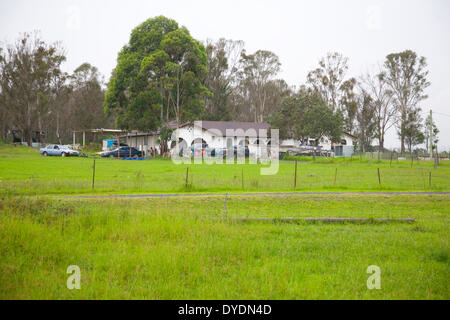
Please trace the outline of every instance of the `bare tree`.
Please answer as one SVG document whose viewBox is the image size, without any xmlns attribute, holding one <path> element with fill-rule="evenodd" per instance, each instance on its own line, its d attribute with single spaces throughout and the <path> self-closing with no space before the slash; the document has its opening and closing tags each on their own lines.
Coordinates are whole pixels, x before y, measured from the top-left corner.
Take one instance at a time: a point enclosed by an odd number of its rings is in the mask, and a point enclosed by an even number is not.
<svg viewBox="0 0 450 320">
<path fill-rule="evenodd" d="M 334 109 L 340 108 L 340 100 L 341 102 L 343 93 L 341 89 L 346 80 L 345 78 L 348 70 L 348 58 L 339 53 L 335 52 L 333 53 L 328 53 L 326 57 L 320 59 L 318 68 L 310 72 L 307 77 L 307 83 L 312 86 L 312 88 L 320 94 L 325 102 Z"/>
<path fill-rule="evenodd" d="M 221 38 L 216 42 L 207 39 L 206 48 L 208 59 L 208 75 L 206 79 L 206 85 L 213 95 L 206 97 L 205 101 L 206 111 L 206 118 L 212 120 L 231 120 L 230 97 L 233 93 L 237 84 L 237 74 L 240 69 L 240 60 L 244 45 L 244 41 L 238 41 L 228 40 Z"/>
<path fill-rule="evenodd" d="M 376 137 L 379 143 L 379 150 L 383 152 L 386 132 L 395 124 L 395 118 L 398 110 L 393 102 L 393 93 L 386 80 L 386 75 L 384 72 L 380 71 L 377 75 L 373 76 L 368 73 L 361 77 L 361 86 L 370 97 L 375 111 L 376 131 Z"/>
<path fill-rule="evenodd" d="M 326 104 L 330 106 L 334 110 L 340 110 L 344 115 L 344 129 L 350 132 L 354 131 L 354 123 L 357 111 L 357 96 L 354 91 L 357 81 L 353 78 L 346 78 L 348 67 L 348 58 L 339 53 L 336 52 L 332 53 L 328 53 L 327 56 L 319 60 L 319 67 L 316 69 L 308 73 L 307 82 L 313 90 L 319 93 Z"/>
<path fill-rule="evenodd" d="M 267 84 L 279 73 L 281 64 L 277 55 L 269 51 L 259 50 L 253 54 L 248 55 L 243 51 L 241 61 L 243 67 L 240 73 L 240 81 L 242 88 L 245 88 L 244 97 L 254 115 L 254 122 L 263 122 L 266 115 L 267 115 L 266 106 L 268 95 L 268 88 Z"/>
</svg>

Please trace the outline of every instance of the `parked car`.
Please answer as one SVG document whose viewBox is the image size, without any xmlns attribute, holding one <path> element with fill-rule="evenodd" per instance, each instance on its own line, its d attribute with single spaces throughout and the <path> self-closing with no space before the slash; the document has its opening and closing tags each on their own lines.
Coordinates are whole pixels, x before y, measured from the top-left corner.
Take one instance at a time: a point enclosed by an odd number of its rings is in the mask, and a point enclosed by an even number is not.
<svg viewBox="0 0 450 320">
<path fill-rule="evenodd" d="M 248 158 L 250 153 L 249 150 L 248 146 L 234 146 L 234 156 L 237 156 L 239 153 L 239 157 L 240 156 L 244 155 L 246 159 L 247 158 Z"/>
<path fill-rule="evenodd" d="M 118 145 L 117 141 L 116 141 L 114 142 L 113 142 L 110 148 L 112 149 L 116 149 Z M 125 146 L 123 147 L 128 147 L 128 144 L 120 142 L 120 145 L 121 147 Z"/>
<path fill-rule="evenodd" d="M 120 151 L 119 152 L 117 148 L 113 150 L 100 153 L 101 157 L 122 157 L 120 158 L 130 157 L 130 156 L 135 158 L 140 157 L 144 157 L 144 155 L 145 155 L 143 151 L 140 151 L 133 147 L 123 146 L 124 147 L 120 147 Z"/>
<path fill-rule="evenodd" d="M 79 156 L 79 152 L 72 149 L 67 146 L 61 145 L 49 145 L 44 148 L 40 148 L 40 154 L 44 156 L 59 156 L 63 157 L 72 156 Z"/>
<path fill-rule="evenodd" d="M 207 148 L 208 148 L 208 144 L 204 143 L 197 143 L 199 144 L 195 144 L 190 147 L 192 157 L 193 156 L 204 156 Z"/>
<path fill-rule="evenodd" d="M 211 157 L 216 157 L 217 154 L 217 157 L 223 157 L 223 152 L 224 152 L 223 148 L 206 148 L 205 151 L 205 153 Z"/>
</svg>

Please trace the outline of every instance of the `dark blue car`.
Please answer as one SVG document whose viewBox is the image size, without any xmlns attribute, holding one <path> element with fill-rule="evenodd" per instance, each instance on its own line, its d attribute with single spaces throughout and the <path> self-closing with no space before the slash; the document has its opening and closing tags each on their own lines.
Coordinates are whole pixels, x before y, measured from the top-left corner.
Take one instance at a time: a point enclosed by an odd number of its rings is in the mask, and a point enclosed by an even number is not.
<svg viewBox="0 0 450 320">
<path fill-rule="evenodd" d="M 100 153 L 101 157 L 111 157 L 111 158 L 115 157 L 119 157 L 123 158 L 128 157 L 139 158 L 144 157 L 144 152 L 140 151 L 133 147 L 123 146 L 124 147 L 120 147 L 120 151 L 119 152 L 117 148 L 113 150 Z"/>
</svg>

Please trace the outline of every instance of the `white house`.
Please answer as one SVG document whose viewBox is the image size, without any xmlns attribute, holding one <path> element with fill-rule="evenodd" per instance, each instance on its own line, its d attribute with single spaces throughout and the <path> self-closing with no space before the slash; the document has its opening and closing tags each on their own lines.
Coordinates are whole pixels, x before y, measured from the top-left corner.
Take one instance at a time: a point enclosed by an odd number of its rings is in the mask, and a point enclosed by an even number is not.
<svg viewBox="0 0 450 320">
<path fill-rule="evenodd" d="M 354 146 L 356 142 L 356 137 L 348 133 L 344 132 L 342 136 L 341 135 L 341 139 L 340 143 L 332 143 L 330 139 L 328 137 L 324 137 L 319 141 L 319 145 L 325 150 L 331 150 L 336 146 Z"/>
<path fill-rule="evenodd" d="M 170 147 L 174 148 L 176 144 L 176 138 L 178 135 L 179 148 L 184 149 L 196 144 L 206 144 L 211 148 L 230 148 L 236 146 L 248 146 L 250 153 L 256 153 L 259 145 L 262 144 L 265 146 L 270 145 L 269 129 L 270 125 L 266 123 L 243 122 L 229 121 L 197 121 L 186 123 L 180 126 L 172 135 L 172 139 Z"/>
<path fill-rule="evenodd" d="M 206 144 L 211 148 L 228 148 L 236 146 L 248 146 L 250 153 L 257 153 L 260 146 L 270 147 L 270 125 L 265 123 L 227 121 L 193 121 L 179 125 L 178 130 L 174 130 L 171 141 L 169 143 L 169 148 L 172 149 L 176 146 L 176 138 L 178 135 L 179 148 L 185 150 L 195 144 Z M 159 145 L 160 131 L 152 132 L 134 132 L 119 138 L 124 142 L 131 146 L 149 153 L 151 149 L 155 149 L 159 151 Z M 323 137 L 318 144 L 324 150 L 337 150 L 336 156 L 353 154 L 353 147 L 356 137 L 347 133 L 343 133 L 341 144 L 332 144 L 329 138 Z M 287 139 L 280 142 L 280 149 L 285 149 L 298 148 L 302 146 L 312 146 L 316 145 L 316 139 L 309 138 L 302 141 L 291 139 Z M 176 125 L 173 121 L 167 124 L 171 129 L 176 129 Z"/>
<path fill-rule="evenodd" d="M 219 148 L 239 146 L 248 146 L 251 153 L 256 152 L 260 143 L 264 144 L 265 146 L 270 145 L 269 131 L 270 125 L 266 123 L 243 122 L 229 121 L 200 121 L 188 122 L 180 125 L 176 131 L 176 125 L 173 121 L 166 124 L 173 130 L 172 139 L 169 143 L 169 148 L 172 149 L 176 146 L 176 136 L 178 136 L 179 146 L 180 149 L 186 149 L 195 144 L 205 143 L 211 148 Z M 155 148 L 159 151 L 160 130 L 151 132 L 132 132 L 126 135 L 120 137 L 120 141 L 126 143 L 131 146 L 149 153 L 151 149 Z"/>
</svg>

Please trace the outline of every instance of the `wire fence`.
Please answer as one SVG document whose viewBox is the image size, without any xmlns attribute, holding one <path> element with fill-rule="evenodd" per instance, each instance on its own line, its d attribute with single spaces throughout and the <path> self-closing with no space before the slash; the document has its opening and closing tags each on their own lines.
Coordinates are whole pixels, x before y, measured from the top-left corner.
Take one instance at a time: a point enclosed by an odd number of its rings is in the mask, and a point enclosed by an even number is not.
<svg viewBox="0 0 450 320">
<path fill-rule="evenodd" d="M 107 159 L 79 161 L 77 169 L 54 171 L 51 176 L 44 174 L 31 175 L 26 179 L 0 181 L 2 191 L 13 194 L 58 194 L 109 193 L 113 194 L 142 193 L 167 193 L 266 192 L 345 191 L 396 191 L 449 190 L 450 165 L 444 162 L 435 168 L 431 161 L 413 159 L 405 161 L 399 160 L 385 161 L 371 160 L 361 154 L 361 160 L 356 157 L 341 159 L 337 162 L 324 160 L 316 162 L 280 162 L 277 175 L 261 175 L 262 165 L 241 164 L 227 165 L 209 165 L 205 164 L 191 165 L 175 165 L 170 162 L 138 161 L 119 161 Z"/>
</svg>

